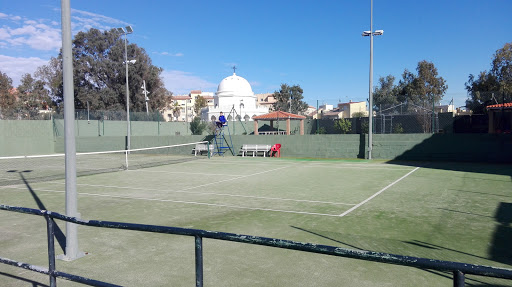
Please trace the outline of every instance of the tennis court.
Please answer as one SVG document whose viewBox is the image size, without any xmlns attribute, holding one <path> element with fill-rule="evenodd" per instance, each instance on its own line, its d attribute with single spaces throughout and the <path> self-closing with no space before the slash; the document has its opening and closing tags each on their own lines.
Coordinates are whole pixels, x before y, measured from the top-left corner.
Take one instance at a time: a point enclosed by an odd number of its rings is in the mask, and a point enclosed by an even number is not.
<svg viewBox="0 0 512 287">
<path fill-rule="evenodd" d="M 355 160 L 330 160 L 223 157 L 201 159 L 139 169 L 88 175 L 77 177 L 78 208 L 82 218 L 192 228 L 277 238 L 357 249 L 509 268 L 512 263 L 510 246 L 512 215 L 512 166 L 498 165 L 417 162 L 413 163 Z M 204 279 L 207 286 L 452 286 L 451 274 L 287 250 L 212 240 L 204 240 Z M 79 226 L 79 248 L 89 255 L 71 262 L 57 261 L 57 268 L 62 271 L 125 286 L 194 286 L 194 239 L 180 236 L 96 228 Z M 2 211 L 0 215 L 0 248 L 4 257 L 41 266 L 47 266 L 46 233 L 44 218 Z M 0 186 L 1 204 L 43 209 L 65 214 L 64 179 L 45 181 L 25 179 L 22 183 Z M 0 265 L 0 280 L 3 286 L 47 286 L 47 277 L 14 267 Z M 467 277 L 468 286 L 510 286 L 510 281 L 472 276 Z M 59 286 L 81 286 L 60 279 Z M 10 172 L 14 173 L 24 179 L 24 171 Z M 65 234 L 64 223 L 57 222 Z"/>
</svg>

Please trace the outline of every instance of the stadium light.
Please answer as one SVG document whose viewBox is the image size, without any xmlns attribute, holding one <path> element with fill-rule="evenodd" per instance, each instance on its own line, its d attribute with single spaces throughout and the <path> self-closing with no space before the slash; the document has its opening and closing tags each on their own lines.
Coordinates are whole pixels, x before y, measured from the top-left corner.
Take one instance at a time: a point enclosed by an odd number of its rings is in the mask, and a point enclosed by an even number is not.
<svg viewBox="0 0 512 287">
<path fill-rule="evenodd" d="M 131 143 L 131 138 L 129 110 L 129 86 L 128 67 L 128 63 L 131 62 L 132 64 L 135 63 L 135 60 L 128 61 L 127 56 L 127 35 L 133 33 L 133 30 L 131 26 L 125 26 L 126 30 L 123 28 L 117 28 L 117 31 L 125 36 L 125 61 L 124 61 L 126 68 L 126 100 L 127 122 L 127 146 L 126 148 L 129 152 Z"/>
<path fill-rule="evenodd" d="M 368 159 L 372 159 L 372 151 L 373 141 L 372 137 L 373 133 L 373 93 L 372 89 L 373 83 L 373 36 L 378 36 L 383 35 L 384 31 L 382 30 L 377 30 L 373 31 L 373 0 L 371 0 L 371 4 L 370 31 L 363 31 L 362 35 L 363 37 L 370 36 L 370 61 L 369 84 L 369 123 L 368 128 L 369 126 L 368 137 Z"/>
</svg>

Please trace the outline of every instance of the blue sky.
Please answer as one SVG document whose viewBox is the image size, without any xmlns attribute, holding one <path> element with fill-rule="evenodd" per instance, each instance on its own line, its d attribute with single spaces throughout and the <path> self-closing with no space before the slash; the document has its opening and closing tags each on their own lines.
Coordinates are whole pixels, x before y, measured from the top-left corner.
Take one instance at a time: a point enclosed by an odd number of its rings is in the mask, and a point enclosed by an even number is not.
<svg viewBox="0 0 512 287">
<path fill-rule="evenodd" d="M 164 69 L 163 75 L 165 86 L 176 94 L 186 94 L 191 90 L 200 89 L 207 92 L 215 92 L 220 81 L 233 73 L 232 65 L 237 65 L 237 74 L 250 82 L 255 93 L 275 92 L 281 83 L 298 84 L 303 88 L 305 100 L 311 105 L 342 102 L 368 100 L 368 90 L 370 42 L 368 37 L 362 37 L 360 32 L 370 29 L 370 1 L 266 1 L 138 1 L 96 0 L 80 1 L 72 0 L 71 4 L 73 33 L 91 28 L 106 29 L 131 25 L 135 32 L 128 36 L 128 40 L 144 48 L 153 60 L 153 64 Z M 432 0 L 428 1 L 404 0 L 374 0 L 374 30 L 383 29 L 385 34 L 374 38 L 374 85 L 380 76 L 394 75 L 398 82 L 405 68 L 415 72 L 418 61 L 432 61 L 449 86 L 442 103 L 447 104 L 453 97 L 456 106 L 463 106 L 467 96 L 464 87 L 469 75 L 489 70 L 493 54 L 506 43 L 512 41 L 510 30 L 512 26 L 512 1 L 508 0 Z M 0 8 L 0 70 L 10 76 L 16 87 L 22 74 L 33 73 L 38 66 L 45 64 L 53 56 L 57 56 L 61 44 L 60 1 L 38 0 L 7 1 Z"/>
</svg>

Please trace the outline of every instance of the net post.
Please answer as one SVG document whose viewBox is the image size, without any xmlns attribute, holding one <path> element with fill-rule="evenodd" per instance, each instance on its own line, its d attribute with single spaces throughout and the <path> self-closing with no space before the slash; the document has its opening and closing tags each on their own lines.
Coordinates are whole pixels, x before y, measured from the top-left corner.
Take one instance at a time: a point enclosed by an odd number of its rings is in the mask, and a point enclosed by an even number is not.
<svg viewBox="0 0 512 287">
<path fill-rule="evenodd" d="M 208 159 L 212 158 L 211 157 L 210 145 L 209 142 L 206 142 L 208 155 Z"/>
<path fill-rule="evenodd" d="M 129 165 L 128 160 L 128 150 L 126 150 L 125 153 L 125 161 L 126 169 L 127 171 L 129 167 L 128 163 Z"/>
</svg>

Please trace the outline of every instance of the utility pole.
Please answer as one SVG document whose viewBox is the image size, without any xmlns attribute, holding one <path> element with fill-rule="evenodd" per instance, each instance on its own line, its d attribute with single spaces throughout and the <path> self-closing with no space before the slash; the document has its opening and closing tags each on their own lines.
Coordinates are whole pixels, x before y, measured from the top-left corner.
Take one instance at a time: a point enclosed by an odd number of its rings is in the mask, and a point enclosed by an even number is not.
<svg viewBox="0 0 512 287">
<path fill-rule="evenodd" d="M 147 95 L 150 93 L 146 90 L 146 87 L 145 80 L 143 80 L 143 86 L 141 87 L 143 90 L 143 94 L 144 92 L 145 98 L 146 110 L 147 114 L 149 113 L 148 104 L 149 99 Z"/>
</svg>

